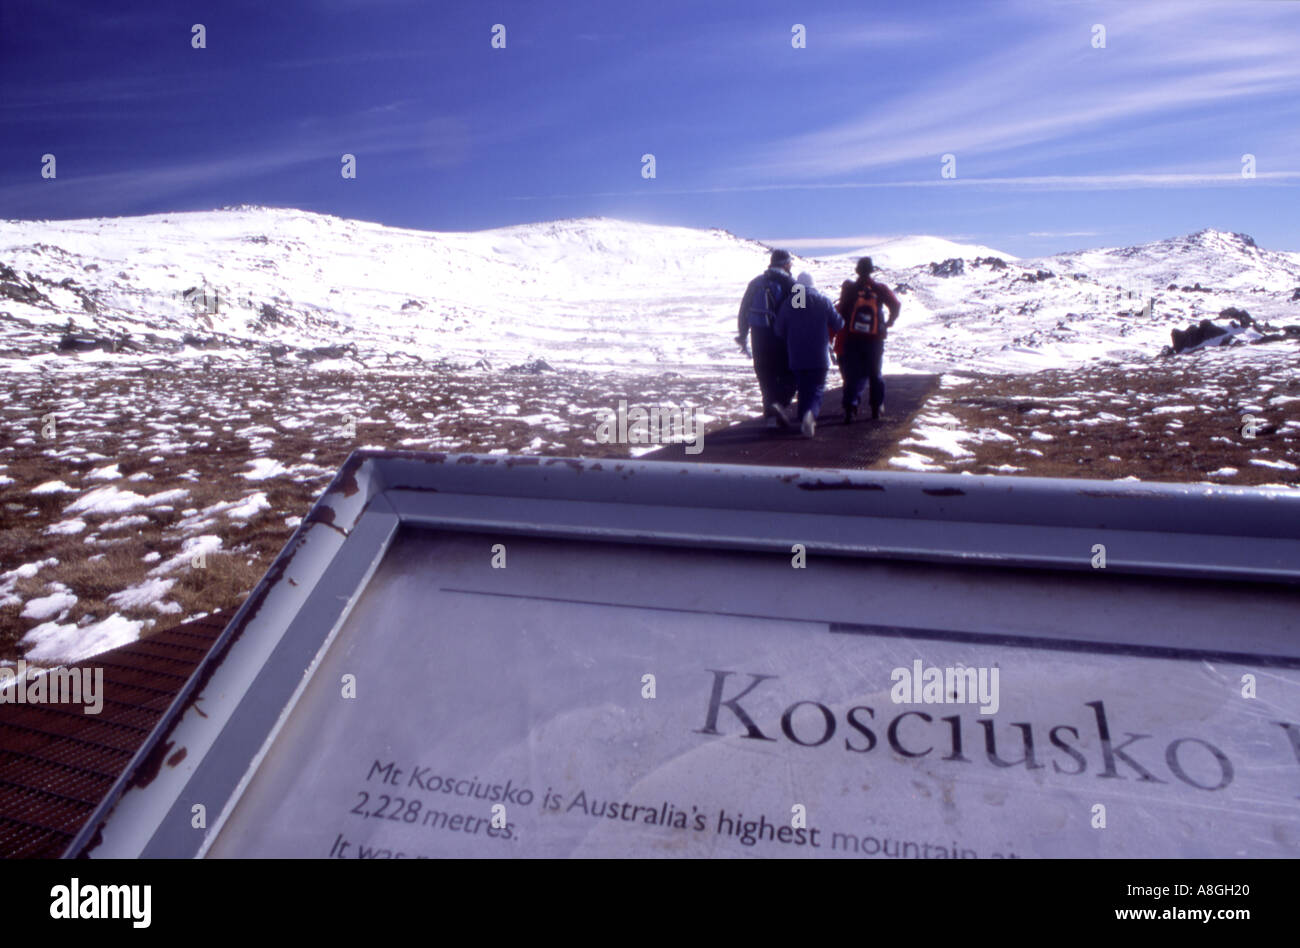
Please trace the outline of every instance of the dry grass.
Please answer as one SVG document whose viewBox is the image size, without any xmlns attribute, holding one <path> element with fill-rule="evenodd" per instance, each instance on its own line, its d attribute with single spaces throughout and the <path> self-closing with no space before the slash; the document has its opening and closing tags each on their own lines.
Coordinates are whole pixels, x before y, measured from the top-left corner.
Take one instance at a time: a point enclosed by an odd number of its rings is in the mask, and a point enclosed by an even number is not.
<svg viewBox="0 0 1300 948">
<path fill-rule="evenodd" d="M 20 616 L 26 601 L 66 588 L 78 601 L 57 622 L 87 625 L 115 613 L 144 624 L 143 635 L 203 613 L 238 608 L 348 454 L 360 446 L 456 451 L 491 451 L 576 456 L 627 456 L 627 446 L 595 444 L 596 413 L 624 398 L 634 402 L 689 404 L 712 410 L 725 425 L 749 414 L 752 382 L 748 375 L 709 384 L 709 395 L 702 401 L 699 380 L 554 372 L 538 374 L 459 371 L 443 367 L 421 374 L 373 371 L 357 374 L 284 367 L 264 370 L 226 366 L 215 360 L 206 367 L 153 367 L 146 371 L 101 370 L 59 379 L 17 377 L 16 398 L 0 410 L 0 473 L 13 481 L 0 486 L 0 572 L 53 557 L 34 577 L 17 579 L 9 591 L 23 602 L 0 607 L 0 658 L 21 658 L 20 638 L 43 620 Z M 169 610 L 115 607 L 106 597 L 146 581 L 159 564 L 180 553 L 185 538 L 211 534 L 221 538 L 221 553 L 208 554 L 204 570 L 184 563 L 162 576 L 176 581 L 163 598 Z M 89 490 L 106 486 L 148 495 L 183 487 L 187 495 L 177 502 L 112 514 L 74 514 L 65 508 Z M 268 508 L 243 521 L 219 514 L 195 528 L 195 511 L 264 493 Z M 255 457 L 309 469 L 257 481 L 245 478 Z M 54 536 L 46 529 L 75 516 L 86 522 L 84 531 Z M 32 487 L 58 479 L 77 489 L 75 493 L 31 494 Z M 117 463 L 120 479 L 88 481 L 90 471 Z M 52 411 L 59 417 L 55 439 L 40 437 L 41 420 Z M 108 526 L 125 515 L 144 519 L 119 530 Z M 510 405 L 511 418 L 492 411 Z M 525 420 L 546 414 L 546 423 Z"/>
<path fill-rule="evenodd" d="M 577 456 L 626 456 L 627 446 L 594 443 L 598 413 L 625 398 L 634 403 L 691 405 L 714 414 L 713 429 L 749 417 L 756 407 L 753 377 L 743 371 L 718 379 L 544 373 L 539 375 L 461 371 L 440 367 L 425 373 L 326 373 L 299 368 L 255 370 L 214 362 L 205 368 L 157 365 L 145 371 L 114 368 L 58 377 L 15 377 L 13 398 L 0 409 L 0 474 L 13 480 L 0 486 L 0 572 L 53 557 L 59 562 L 11 583 L 10 593 L 22 603 L 0 606 L 0 658 L 21 657 L 20 638 L 39 621 L 21 616 L 22 604 L 64 588 L 78 600 L 58 622 L 87 625 L 117 612 L 143 624 L 142 635 L 204 613 L 237 609 L 350 451 L 359 446 Z M 927 447 L 914 448 L 946 470 L 988 473 L 1008 464 L 1024 475 L 1200 481 L 1222 467 L 1237 467 L 1239 474 L 1213 480 L 1236 484 L 1298 482 L 1297 473 L 1250 463 L 1300 457 L 1300 412 L 1300 383 L 1292 350 L 1272 368 L 1237 364 L 1228 353 L 1153 362 L 1141 368 L 1107 366 L 1027 375 L 968 378 L 935 394 L 918 415 L 946 412 L 964 432 L 995 428 L 1010 438 L 971 443 L 969 456 L 955 458 Z M 178 501 L 128 512 L 143 519 L 112 530 L 122 514 L 82 513 L 86 528 L 76 534 L 49 534 L 48 527 L 74 516 L 65 510 L 74 499 L 101 485 L 148 494 L 183 488 L 188 494 Z M 200 535 L 219 536 L 222 545 L 201 570 L 184 562 L 162 575 L 176 581 L 163 598 L 169 610 L 116 608 L 107 597 L 148 580 L 151 571 L 180 553 L 184 539 Z M 198 524 L 197 511 L 264 493 L 267 507 L 242 521 L 219 512 Z M 245 478 L 253 458 L 273 458 L 298 471 L 261 480 Z M 1241 438 L 1241 414 L 1250 408 L 1266 422 L 1254 441 Z M 77 492 L 34 496 L 33 486 L 62 479 Z M 54 440 L 40 437 L 41 417 L 56 411 L 60 423 Z M 90 481 L 89 471 L 116 462 L 121 479 Z M 1155 408 L 1192 401 L 1196 411 L 1167 414 Z M 355 436 L 346 436 L 348 418 L 355 420 Z"/>
<path fill-rule="evenodd" d="M 927 410 L 953 416 L 958 431 L 994 430 L 1010 437 L 967 443 L 972 454 L 957 458 L 938 450 L 909 446 L 946 470 L 986 474 L 1005 466 L 1021 468 L 1014 473 L 1030 476 L 1115 479 L 1133 476 L 1143 480 L 1178 482 L 1206 481 L 1241 486 L 1300 482 L 1300 472 L 1259 462 L 1300 464 L 1300 373 L 1294 369 L 1295 350 L 1280 350 L 1272 368 L 1238 364 L 1228 351 L 1125 367 L 1105 366 L 1001 377 L 965 379 L 933 398 Z M 1243 419 L 1248 413 L 1260 422 L 1253 439 L 1243 436 Z M 1192 410 L 1171 412 L 1160 409 L 1181 405 Z M 1237 473 L 1212 475 L 1226 468 Z"/>
</svg>

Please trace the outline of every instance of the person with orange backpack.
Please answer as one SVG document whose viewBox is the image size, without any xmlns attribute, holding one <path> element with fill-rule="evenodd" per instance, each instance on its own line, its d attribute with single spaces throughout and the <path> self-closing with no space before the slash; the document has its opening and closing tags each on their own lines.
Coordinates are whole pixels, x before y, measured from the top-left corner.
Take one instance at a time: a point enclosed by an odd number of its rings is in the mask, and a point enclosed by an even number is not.
<svg viewBox="0 0 1300 948">
<path fill-rule="evenodd" d="M 885 285 L 872 279 L 874 267 L 870 257 L 862 257 L 856 265 L 857 279 L 844 281 L 836 308 L 845 321 L 845 327 L 835 337 L 833 350 L 837 358 L 843 382 L 843 404 L 846 425 L 854 420 L 865 390 L 869 387 L 869 402 L 873 419 L 879 419 L 885 393 L 882 371 L 883 352 L 887 329 L 893 326 L 901 307 L 896 295 Z M 888 317 L 881 313 L 882 308 L 888 311 Z"/>
</svg>

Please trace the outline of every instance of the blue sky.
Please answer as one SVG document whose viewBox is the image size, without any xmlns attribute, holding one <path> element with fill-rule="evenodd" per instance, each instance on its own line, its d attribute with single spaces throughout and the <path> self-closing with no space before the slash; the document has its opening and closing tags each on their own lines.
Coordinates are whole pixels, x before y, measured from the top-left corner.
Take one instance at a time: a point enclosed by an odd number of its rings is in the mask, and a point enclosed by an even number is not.
<svg viewBox="0 0 1300 948">
<path fill-rule="evenodd" d="M 767 2 L 445 2 L 382 0 L 104 2 L 100 0 L 2 0 L 0 9 L 0 218 L 67 218 L 197 210 L 238 203 L 290 206 L 418 229 L 465 230 L 556 218 L 600 215 L 728 230 L 806 252 L 848 251 L 879 237 L 922 232 L 990 245 L 1020 255 L 1136 243 L 1210 227 L 1251 233 L 1262 246 L 1300 251 L 1296 222 L 1300 183 L 1300 2 L 1157 0 L 1146 2 Z M 41 179 L 41 155 L 56 155 L 58 178 Z M 207 49 L 191 49 L 191 25 L 207 28 Z M 357 156 L 356 180 L 339 175 L 344 153 Z M 506 48 L 492 49 L 492 27 L 505 25 Z M 1242 178 L 1242 155 L 1255 155 L 1256 177 Z M 944 154 L 954 155 L 956 178 L 940 177 Z M 791 46 L 795 23 L 806 27 L 806 49 Z M 655 178 L 641 177 L 645 153 L 655 155 Z M 1093 47 L 1097 24 L 1105 27 L 1105 48 Z"/>
</svg>

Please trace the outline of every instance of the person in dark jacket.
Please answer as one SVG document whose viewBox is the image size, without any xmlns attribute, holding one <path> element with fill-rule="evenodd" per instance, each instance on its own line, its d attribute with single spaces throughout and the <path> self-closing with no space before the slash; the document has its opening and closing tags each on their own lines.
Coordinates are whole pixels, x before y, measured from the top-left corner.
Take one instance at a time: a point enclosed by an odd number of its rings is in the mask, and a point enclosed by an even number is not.
<svg viewBox="0 0 1300 948">
<path fill-rule="evenodd" d="M 844 322 L 830 300 L 814 288 L 812 277 L 806 272 L 799 275 L 796 287 L 778 310 L 774 333 L 785 342 L 790 367 L 795 379 L 798 398 L 798 409 L 803 435 L 813 437 L 824 394 L 829 362 L 829 341 L 833 335 L 844 327 Z"/>
<path fill-rule="evenodd" d="M 836 308 L 845 319 L 846 327 L 837 338 L 835 349 L 844 383 L 843 404 L 846 424 L 854 421 L 865 389 L 869 386 L 869 401 L 873 419 L 879 419 L 885 393 L 882 370 L 883 352 L 887 328 L 892 327 L 898 316 L 901 306 L 896 296 L 888 287 L 872 278 L 874 268 L 870 256 L 859 259 L 856 268 L 858 279 L 844 282 Z M 881 312 L 882 308 L 889 310 L 887 320 Z"/>
<path fill-rule="evenodd" d="M 769 268 L 748 284 L 739 308 L 737 342 L 743 352 L 749 353 L 748 339 L 752 336 L 754 369 L 759 383 L 768 427 L 791 427 L 790 406 L 795 394 L 794 379 L 789 367 L 784 343 L 775 334 L 772 326 L 776 313 L 793 287 L 791 255 L 785 249 L 771 252 Z"/>
</svg>

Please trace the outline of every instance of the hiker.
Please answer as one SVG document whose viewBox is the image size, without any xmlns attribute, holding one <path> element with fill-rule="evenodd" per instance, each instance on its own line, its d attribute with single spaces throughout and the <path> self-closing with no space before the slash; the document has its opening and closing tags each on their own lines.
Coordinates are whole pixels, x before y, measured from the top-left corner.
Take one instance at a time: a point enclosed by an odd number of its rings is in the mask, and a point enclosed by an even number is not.
<svg viewBox="0 0 1300 948">
<path fill-rule="evenodd" d="M 786 344 L 789 364 L 796 383 L 801 430 L 805 437 L 813 437 L 824 394 L 829 363 L 828 352 L 829 340 L 846 325 L 830 299 L 816 290 L 811 275 L 803 271 L 796 279 L 797 285 L 779 309 L 774 327 L 776 335 Z"/>
<path fill-rule="evenodd" d="M 886 330 L 894 324 L 901 308 L 898 299 L 888 287 L 872 278 L 874 267 L 870 257 L 862 257 L 856 265 L 857 279 L 844 281 L 836 308 L 845 321 L 845 328 L 836 337 L 834 350 L 844 382 L 843 403 L 846 424 L 851 423 L 856 416 L 864 390 L 869 384 L 869 402 L 873 419 L 879 419 L 885 394 L 882 367 Z M 888 310 L 887 320 L 880 313 L 882 306 Z"/>
<path fill-rule="evenodd" d="M 772 330 L 777 311 L 795 284 L 791 275 L 792 259 L 788 251 L 772 250 L 768 269 L 750 281 L 742 299 L 738 315 L 738 333 L 736 340 L 742 351 L 749 355 L 748 338 L 753 338 L 753 365 L 759 384 L 768 428 L 792 427 L 794 423 L 789 412 L 795 392 L 794 380 L 789 368 L 785 346 Z"/>
</svg>

